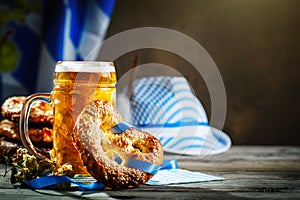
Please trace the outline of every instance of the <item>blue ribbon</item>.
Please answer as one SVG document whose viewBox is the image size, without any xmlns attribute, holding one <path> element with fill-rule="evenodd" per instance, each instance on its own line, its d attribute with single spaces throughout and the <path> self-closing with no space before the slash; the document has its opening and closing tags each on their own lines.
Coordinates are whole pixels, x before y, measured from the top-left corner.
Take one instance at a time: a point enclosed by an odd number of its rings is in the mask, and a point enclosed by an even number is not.
<svg viewBox="0 0 300 200">
<path fill-rule="evenodd" d="M 82 189 L 89 190 L 101 190 L 105 188 L 105 185 L 97 181 L 94 182 L 89 184 L 84 184 L 68 177 L 69 176 L 41 176 L 43 177 L 36 178 L 32 180 L 26 181 L 24 183 L 31 187 L 35 189 L 39 189 L 59 184 L 64 183 L 72 183 L 78 186 Z M 178 164 L 176 160 L 164 160 L 161 167 L 154 164 L 143 161 L 137 160 L 132 158 L 128 158 L 126 161 L 126 166 L 139 169 L 148 173 L 155 174 L 160 170 L 167 169 L 176 169 L 178 168 Z"/>
<path fill-rule="evenodd" d="M 208 126 L 210 125 L 206 122 L 190 121 L 180 121 L 173 123 L 157 124 L 138 124 L 138 127 L 153 128 L 177 128 L 185 126 Z"/>
<path fill-rule="evenodd" d="M 119 123 L 110 129 L 113 133 L 118 134 L 122 133 L 123 132 L 132 127 L 134 127 L 134 128 L 139 130 L 140 129 L 130 124 L 125 122 L 120 122 L 122 123 Z"/>
<path fill-rule="evenodd" d="M 137 125 L 138 127 L 135 126 L 125 122 L 121 122 L 110 129 L 110 130 L 116 134 L 119 134 L 123 132 L 132 127 L 133 127 L 136 129 L 141 130 L 137 127 L 154 128 L 177 128 L 185 126 L 209 126 L 209 123 L 207 122 L 189 121 L 181 121 L 173 123 L 157 124 L 139 124 Z"/>
<path fill-rule="evenodd" d="M 178 168 L 178 164 L 176 160 L 164 160 L 161 166 L 158 166 L 154 164 L 139 160 L 133 158 L 130 158 L 126 159 L 125 165 L 132 168 L 136 168 L 145 172 L 152 174 L 156 174 L 159 170 L 168 169 L 176 169 Z"/>
<path fill-rule="evenodd" d="M 86 189 L 97 190 L 104 189 L 105 185 L 97 181 L 90 184 L 83 184 L 79 182 L 75 181 L 67 176 L 44 176 L 42 177 L 36 178 L 32 180 L 28 181 L 25 181 L 25 184 L 35 189 L 39 189 L 55 185 L 63 183 L 72 183 L 77 185 L 82 189 Z"/>
<path fill-rule="evenodd" d="M 82 189 L 99 190 L 104 189 L 105 185 L 97 181 L 90 184 L 84 184 L 68 177 L 69 176 L 43 176 L 32 180 L 26 181 L 25 180 L 25 184 L 35 189 L 38 189 L 47 187 L 63 183 L 72 183 L 78 186 Z M 178 164 L 176 160 L 164 160 L 161 166 L 156 165 L 152 163 L 150 163 L 132 158 L 127 158 L 124 164 L 128 167 L 135 168 L 148 173 L 152 174 L 156 174 L 159 170 L 168 169 L 176 169 L 178 168 Z M 111 128 L 112 131 L 117 134 L 121 133 L 132 127 L 137 128 L 125 122 L 122 122 Z M 123 160 L 117 160 L 115 161 L 119 163 Z"/>
</svg>

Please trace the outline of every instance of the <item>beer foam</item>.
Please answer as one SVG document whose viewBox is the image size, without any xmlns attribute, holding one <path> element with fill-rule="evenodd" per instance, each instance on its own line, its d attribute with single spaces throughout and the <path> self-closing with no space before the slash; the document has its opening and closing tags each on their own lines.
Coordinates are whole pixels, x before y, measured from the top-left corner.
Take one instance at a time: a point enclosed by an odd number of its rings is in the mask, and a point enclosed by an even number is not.
<svg viewBox="0 0 300 200">
<path fill-rule="evenodd" d="M 55 72 L 115 72 L 115 68 L 113 63 L 112 62 L 96 61 L 58 61 L 56 65 Z"/>
</svg>

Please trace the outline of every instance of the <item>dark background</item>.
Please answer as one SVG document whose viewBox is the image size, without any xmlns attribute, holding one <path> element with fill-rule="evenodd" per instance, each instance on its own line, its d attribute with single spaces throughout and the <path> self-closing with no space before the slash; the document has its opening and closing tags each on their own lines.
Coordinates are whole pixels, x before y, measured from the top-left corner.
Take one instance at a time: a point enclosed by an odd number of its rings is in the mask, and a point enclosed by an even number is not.
<svg viewBox="0 0 300 200">
<path fill-rule="evenodd" d="M 224 129 L 232 139 L 233 144 L 245 144 L 300 145 L 300 138 L 298 128 L 300 111 L 299 106 L 300 94 L 299 74 L 300 52 L 300 0 L 294 0 L 165 0 L 129 0 L 123 1 L 119 0 L 116 4 L 108 31 L 107 37 L 129 29 L 148 26 L 169 28 L 187 35 L 195 40 L 205 48 L 218 67 L 224 81 L 227 97 L 227 114 Z M 187 78 L 210 116 L 210 98 L 204 81 L 193 69 L 188 62 L 172 53 L 153 49 L 147 49 L 131 52 L 122 56 L 115 61 L 119 77 L 132 67 L 134 57 L 138 56 L 140 64 L 154 62 L 172 66 Z"/>
</svg>

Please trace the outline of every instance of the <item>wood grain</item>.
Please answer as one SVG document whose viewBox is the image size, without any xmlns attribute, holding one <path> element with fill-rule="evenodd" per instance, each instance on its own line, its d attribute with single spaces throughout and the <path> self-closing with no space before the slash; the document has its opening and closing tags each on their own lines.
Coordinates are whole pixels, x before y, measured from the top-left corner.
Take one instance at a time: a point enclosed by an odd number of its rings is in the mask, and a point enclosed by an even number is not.
<svg viewBox="0 0 300 200">
<path fill-rule="evenodd" d="M 276 146 L 233 146 L 229 151 L 223 154 L 203 157 L 182 156 L 174 155 L 166 155 L 164 159 L 177 159 L 181 168 L 198 171 L 212 175 L 225 177 L 225 181 L 217 181 L 201 183 L 185 184 L 162 186 L 154 186 L 142 185 L 137 188 L 111 191 L 79 191 L 81 190 L 69 191 L 39 190 L 22 189 L 12 186 L 9 181 L 9 176 L 3 177 L 4 171 L 4 166 L 0 164 L 0 199 L 84 199 L 300 199 L 300 147 Z"/>
</svg>

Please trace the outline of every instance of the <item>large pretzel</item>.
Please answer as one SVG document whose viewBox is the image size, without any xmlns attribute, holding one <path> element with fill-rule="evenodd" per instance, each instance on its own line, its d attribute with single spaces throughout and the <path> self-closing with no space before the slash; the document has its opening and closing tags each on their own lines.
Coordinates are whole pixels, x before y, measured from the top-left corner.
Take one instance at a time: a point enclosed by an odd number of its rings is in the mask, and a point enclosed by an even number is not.
<svg viewBox="0 0 300 200">
<path fill-rule="evenodd" d="M 117 124 L 123 121 L 123 117 L 118 112 L 110 103 L 106 101 L 96 100 L 87 105 L 77 119 L 73 135 L 75 145 L 79 151 L 84 164 L 89 172 L 95 179 L 112 188 L 125 188 L 134 187 L 149 180 L 153 175 L 134 168 L 127 167 L 124 161 L 129 158 L 132 158 L 157 165 L 161 165 L 163 157 L 163 149 L 159 140 L 152 135 L 146 132 L 131 128 L 119 134 L 113 133 L 110 129 Z"/>
</svg>

